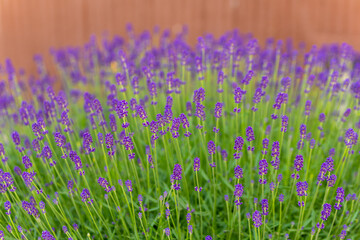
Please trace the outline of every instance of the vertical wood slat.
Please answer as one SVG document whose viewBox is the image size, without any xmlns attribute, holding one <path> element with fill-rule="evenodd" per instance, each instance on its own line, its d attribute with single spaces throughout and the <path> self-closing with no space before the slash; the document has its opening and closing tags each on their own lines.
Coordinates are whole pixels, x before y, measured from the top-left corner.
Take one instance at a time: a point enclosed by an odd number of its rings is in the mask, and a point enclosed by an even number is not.
<svg viewBox="0 0 360 240">
<path fill-rule="evenodd" d="M 154 26 L 158 25 L 162 29 L 179 30 L 182 24 L 189 25 L 189 40 L 194 44 L 198 35 L 211 32 L 217 37 L 226 31 L 236 28 L 245 33 L 252 32 L 263 44 L 268 37 L 280 38 L 284 40 L 291 37 L 295 44 L 303 40 L 309 45 L 336 42 L 346 42 L 360 49 L 360 26 L 357 22 L 358 18 L 357 9 L 360 9 L 360 1 L 354 0 L 304 0 L 300 1 L 292 0 L 254 0 L 250 1 L 244 0 L 115 0 L 65 0 L 59 1 L 37 0 L 28 1 L 14 0 L 0 0 L 0 63 L 3 63 L 6 57 L 12 58 L 15 65 L 34 72 L 33 55 L 37 53 L 48 54 L 50 47 L 73 46 L 82 44 L 88 40 L 92 33 L 100 37 L 106 30 L 110 36 L 115 34 L 125 35 L 125 25 L 129 22 L 133 23 L 135 31 L 139 32 L 146 29 L 152 31 Z"/>
</svg>

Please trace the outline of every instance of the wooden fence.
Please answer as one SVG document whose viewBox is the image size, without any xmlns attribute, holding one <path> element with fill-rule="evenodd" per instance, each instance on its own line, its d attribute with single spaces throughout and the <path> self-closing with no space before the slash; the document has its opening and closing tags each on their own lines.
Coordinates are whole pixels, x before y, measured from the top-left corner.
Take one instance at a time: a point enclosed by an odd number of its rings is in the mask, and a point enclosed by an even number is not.
<svg viewBox="0 0 360 240">
<path fill-rule="evenodd" d="M 109 35 L 125 33 L 125 25 L 129 22 L 133 23 L 136 32 L 146 29 L 151 30 L 157 24 L 161 29 L 168 28 L 174 32 L 178 30 L 185 23 L 189 28 L 189 40 L 193 42 L 200 33 L 211 32 L 218 36 L 227 30 L 236 28 L 243 32 L 251 32 L 262 42 L 268 37 L 273 37 L 279 39 L 293 38 L 295 42 L 304 41 L 309 45 L 333 42 L 347 42 L 356 48 L 360 48 L 360 0 L 211 0 L 0 0 L 0 64 L 7 57 L 11 58 L 17 67 L 22 67 L 31 72 L 34 71 L 33 55 L 37 53 L 48 55 L 49 48 L 71 45 L 81 45 L 93 34 L 100 36 L 106 31 Z"/>
</svg>

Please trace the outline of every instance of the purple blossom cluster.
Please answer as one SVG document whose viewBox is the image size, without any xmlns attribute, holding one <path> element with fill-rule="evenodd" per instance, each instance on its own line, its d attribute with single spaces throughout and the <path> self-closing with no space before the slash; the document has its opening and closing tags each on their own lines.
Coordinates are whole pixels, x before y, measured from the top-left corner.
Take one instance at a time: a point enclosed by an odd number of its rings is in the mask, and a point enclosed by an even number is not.
<svg viewBox="0 0 360 240">
<path fill-rule="evenodd" d="M 30 76 L 15 68 L 9 59 L 0 64 L 0 121 L 1 125 L 0 148 L 0 189 L 3 207 L 0 217 L 0 239 L 226 239 L 261 239 L 270 238 L 301 239 L 360 238 L 358 217 L 359 207 L 359 148 L 360 74 L 359 53 L 347 44 L 307 48 L 303 46 L 295 47 L 291 40 L 285 42 L 268 39 L 263 46 L 252 35 L 231 31 L 218 38 L 210 34 L 199 37 L 196 45 L 192 46 L 186 41 L 187 29 L 183 29 L 174 36 L 168 31 L 161 32 L 158 28 L 138 34 L 129 24 L 126 37 L 105 37 L 99 41 L 94 36 L 82 47 L 73 47 L 51 50 L 57 76 L 49 70 L 41 56 L 35 56 L 37 75 Z"/>
</svg>

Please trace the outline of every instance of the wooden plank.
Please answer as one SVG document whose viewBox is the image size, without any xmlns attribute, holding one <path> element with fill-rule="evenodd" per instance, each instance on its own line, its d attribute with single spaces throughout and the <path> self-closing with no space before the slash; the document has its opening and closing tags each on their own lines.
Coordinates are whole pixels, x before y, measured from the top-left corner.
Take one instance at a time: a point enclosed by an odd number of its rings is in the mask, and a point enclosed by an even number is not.
<svg viewBox="0 0 360 240">
<path fill-rule="evenodd" d="M 93 33 L 100 38 L 106 31 L 111 38 L 114 34 L 123 35 L 126 33 L 125 26 L 128 22 L 132 22 L 137 33 L 146 29 L 152 32 L 155 25 L 159 26 L 162 30 L 167 28 L 174 31 L 180 30 L 183 23 L 189 26 L 189 41 L 194 44 L 197 40 L 197 36 L 206 32 L 211 32 L 217 37 L 226 31 L 236 28 L 243 32 L 253 32 L 262 44 L 269 37 L 285 40 L 291 36 L 296 44 L 301 41 L 306 41 L 307 45 L 335 42 L 346 42 L 360 49 L 360 27 L 357 23 L 358 17 L 357 9 L 360 9 L 360 1 L 354 0 L 300 0 L 254 0 L 250 1 L 242 0 L 101 0 L 64 0 L 60 1 L 38 0 L 25 1 L 19 0 L 0 0 L 0 63 L 3 63 L 6 57 L 10 57 L 18 68 L 22 67 L 31 72 L 35 72 L 35 67 L 33 63 L 33 55 L 37 53 L 48 55 L 50 47 L 73 46 L 85 43 Z"/>
</svg>

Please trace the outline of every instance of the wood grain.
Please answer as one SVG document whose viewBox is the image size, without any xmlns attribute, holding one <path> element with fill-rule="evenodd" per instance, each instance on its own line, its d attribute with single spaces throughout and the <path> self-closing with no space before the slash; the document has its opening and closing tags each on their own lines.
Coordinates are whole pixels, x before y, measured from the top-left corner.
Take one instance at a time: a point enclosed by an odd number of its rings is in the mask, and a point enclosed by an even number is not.
<svg viewBox="0 0 360 240">
<path fill-rule="evenodd" d="M 271 37 L 282 39 L 292 38 L 295 43 L 305 42 L 309 45 L 337 42 L 347 42 L 356 48 L 360 48 L 360 28 L 359 19 L 360 1 L 356 0 L 214 0 L 0 0 L 0 60 L 1 64 L 9 56 L 17 67 L 22 67 L 28 71 L 34 72 L 33 55 L 37 53 L 44 54 L 49 63 L 49 47 L 76 46 L 85 43 L 93 33 L 100 37 L 105 33 L 111 36 L 115 34 L 124 35 L 126 23 L 131 22 L 137 33 L 146 29 L 151 31 L 156 24 L 162 29 L 167 28 L 174 32 L 181 28 L 184 23 L 189 27 L 189 40 L 194 43 L 198 35 L 209 32 L 219 36 L 226 31 L 236 28 L 243 32 L 250 32 L 262 42 Z"/>
</svg>

